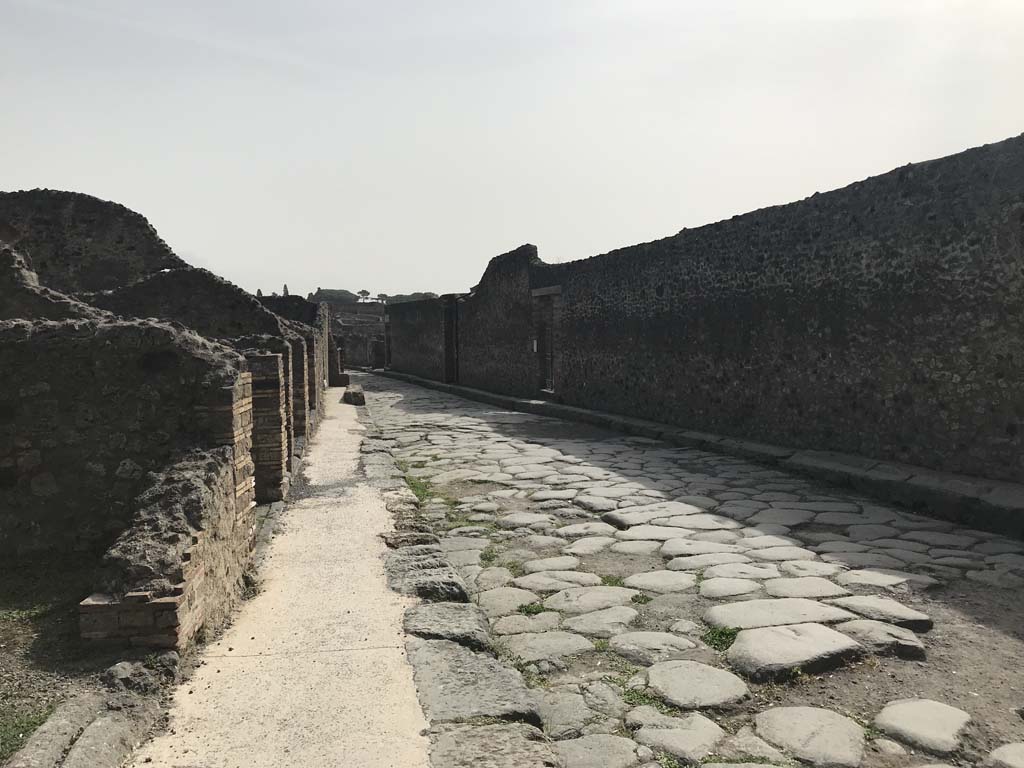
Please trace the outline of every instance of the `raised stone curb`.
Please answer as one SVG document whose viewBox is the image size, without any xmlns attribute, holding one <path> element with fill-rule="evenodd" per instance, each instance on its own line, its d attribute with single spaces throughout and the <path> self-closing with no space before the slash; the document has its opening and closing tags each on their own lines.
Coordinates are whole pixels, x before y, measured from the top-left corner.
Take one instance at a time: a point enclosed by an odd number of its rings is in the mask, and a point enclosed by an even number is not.
<svg viewBox="0 0 1024 768">
<path fill-rule="evenodd" d="M 442 383 L 394 371 L 374 370 L 374 374 L 513 410 L 585 423 L 630 434 L 661 440 L 677 446 L 702 448 L 753 459 L 769 464 L 775 464 L 841 485 L 849 486 L 882 499 L 902 504 L 935 517 L 1024 539 L 1024 485 L 938 472 L 924 468 L 827 451 L 802 451 L 708 433 L 682 429 L 675 426 L 545 401 L 501 395 L 467 387 Z"/>
</svg>

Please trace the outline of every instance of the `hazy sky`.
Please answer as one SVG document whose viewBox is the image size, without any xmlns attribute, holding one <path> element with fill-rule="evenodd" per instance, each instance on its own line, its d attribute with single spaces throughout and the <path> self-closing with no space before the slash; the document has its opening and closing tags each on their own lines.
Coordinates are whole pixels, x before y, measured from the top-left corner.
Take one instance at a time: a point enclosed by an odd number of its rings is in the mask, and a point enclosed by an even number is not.
<svg viewBox="0 0 1024 768">
<path fill-rule="evenodd" d="M 912 161 L 936 157 L 1024 132 L 1024 0 L 707 0 L 409 0 L 231 0 L 0 0 L 0 189 L 57 187 L 115 200 L 143 213 L 180 255 L 249 289 L 308 291 L 320 286 L 388 292 L 465 290 L 477 282 L 489 258 L 527 241 L 549 262 L 581 258 L 849 183 Z"/>
</svg>

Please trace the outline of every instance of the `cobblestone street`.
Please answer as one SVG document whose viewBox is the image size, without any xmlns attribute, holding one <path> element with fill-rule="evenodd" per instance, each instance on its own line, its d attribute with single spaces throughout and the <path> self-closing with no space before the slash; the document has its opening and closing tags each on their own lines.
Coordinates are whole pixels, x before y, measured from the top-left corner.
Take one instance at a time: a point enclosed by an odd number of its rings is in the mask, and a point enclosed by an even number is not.
<svg viewBox="0 0 1024 768">
<path fill-rule="evenodd" d="M 408 546 L 396 545 L 389 564 L 395 583 L 430 599 L 431 588 L 455 601 L 463 588 L 472 603 L 425 603 L 406 615 L 410 654 L 421 701 L 432 727 L 434 768 L 475 764 L 593 768 L 718 763 L 785 763 L 796 760 L 820 766 L 1024 765 L 1024 544 L 917 515 L 753 461 L 496 408 L 384 378 L 356 375 L 367 396 L 365 464 L 379 473 L 385 461 L 410 484 L 401 498 Z"/>
</svg>

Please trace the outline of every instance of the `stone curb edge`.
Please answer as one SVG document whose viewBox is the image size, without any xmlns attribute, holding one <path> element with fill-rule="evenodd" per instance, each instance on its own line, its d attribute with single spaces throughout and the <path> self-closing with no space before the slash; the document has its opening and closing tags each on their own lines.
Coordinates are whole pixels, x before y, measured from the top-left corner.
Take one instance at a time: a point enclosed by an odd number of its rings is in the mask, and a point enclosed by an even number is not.
<svg viewBox="0 0 1024 768">
<path fill-rule="evenodd" d="M 800 450 L 704 432 L 683 429 L 676 426 L 541 400 L 519 398 L 431 380 L 394 371 L 374 369 L 370 373 L 512 410 L 589 424 L 638 436 L 661 440 L 677 446 L 698 448 L 755 459 L 766 464 L 780 466 L 901 505 L 923 514 L 963 525 L 1024 539 L 1024 485 L 935 471 L 919 467 L 829 451 Z"/>
</svg>

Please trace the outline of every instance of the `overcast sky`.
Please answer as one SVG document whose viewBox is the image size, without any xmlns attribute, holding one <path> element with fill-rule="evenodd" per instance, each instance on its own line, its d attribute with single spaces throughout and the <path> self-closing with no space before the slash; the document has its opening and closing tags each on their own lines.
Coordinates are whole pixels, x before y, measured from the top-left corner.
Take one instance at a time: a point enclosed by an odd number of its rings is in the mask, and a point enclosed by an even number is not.
<svg viewBox="0 0 1024 768">
<path fill-rule="evenodd" d="M 462 291 L 476 283 L 490 257 L 530 241 L 547 261 L 578 259 L 825 190 L 915 162 L 1024 132 L 1024 0 L 707 0 L 408 0 L 0 0 L 0 189 L 60 188 L 118 201 L 145 215 L 178 254 L 249 289 L 308 291 L 320 286 L 377 292 Z"/>
</svg>

